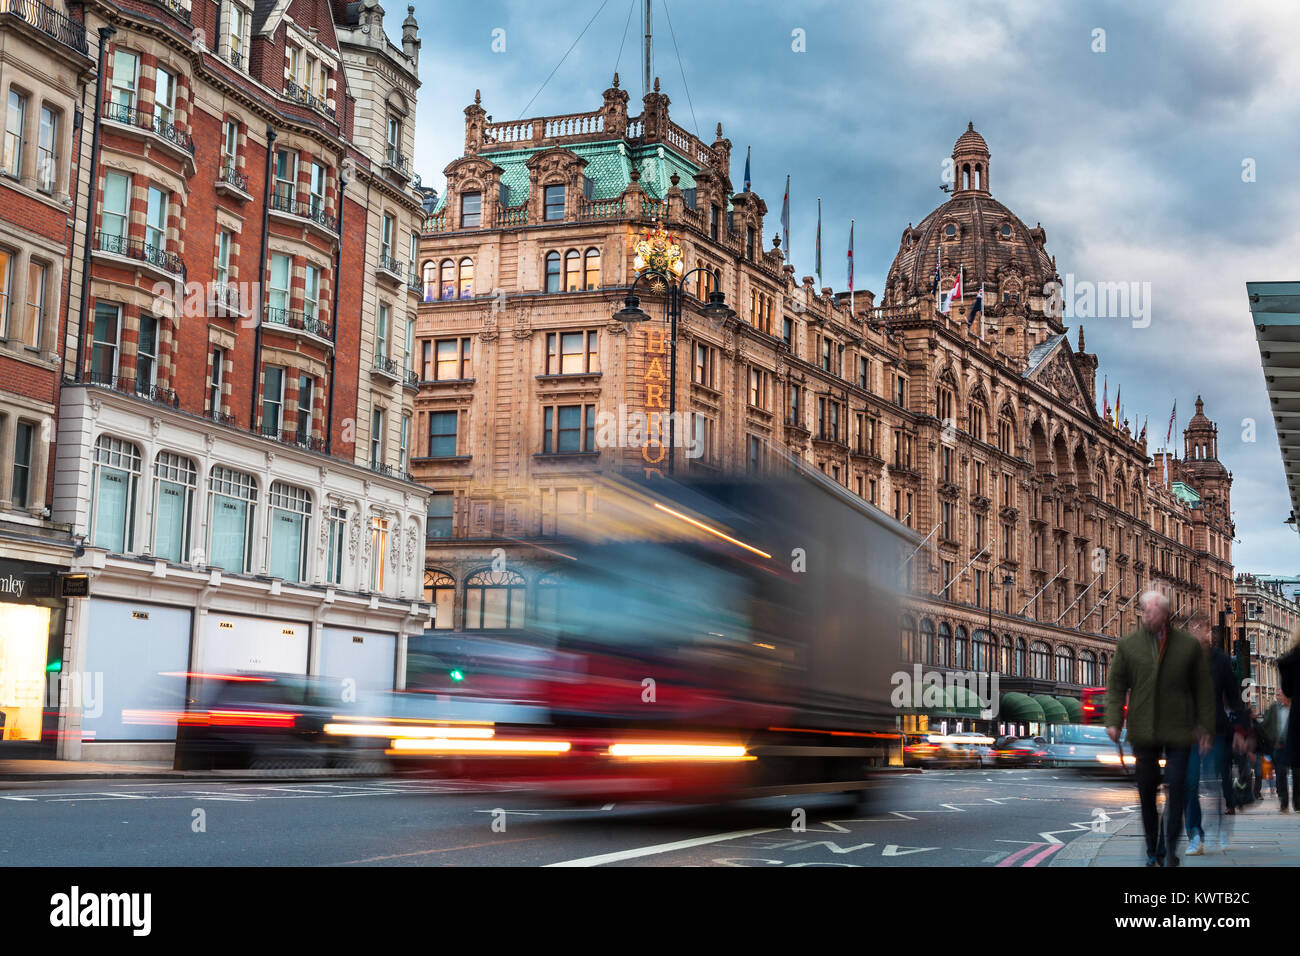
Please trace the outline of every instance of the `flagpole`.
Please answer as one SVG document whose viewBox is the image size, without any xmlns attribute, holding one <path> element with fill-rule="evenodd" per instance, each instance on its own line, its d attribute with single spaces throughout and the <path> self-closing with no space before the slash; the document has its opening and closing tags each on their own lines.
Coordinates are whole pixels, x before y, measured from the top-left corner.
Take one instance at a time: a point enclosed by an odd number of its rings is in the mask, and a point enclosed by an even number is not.
<svg viewBox="0 0 1300 956">
<path fill-rule="evenodd" d="M 850 305 L 850 317 L 854 317 L 854 292 L 853 269 L 853 242 L 854 226 L 855 220 L 851 218 L 851 222 L 849 252 L 849 277 Z"/>
<path fill-rule="evenodd" d="M 815 263 L 819 286 L 822 281 L 821 264 L 821 198 L 818 196 L 818 216 L 816 240 L 816 259 Z"/>
</svg>

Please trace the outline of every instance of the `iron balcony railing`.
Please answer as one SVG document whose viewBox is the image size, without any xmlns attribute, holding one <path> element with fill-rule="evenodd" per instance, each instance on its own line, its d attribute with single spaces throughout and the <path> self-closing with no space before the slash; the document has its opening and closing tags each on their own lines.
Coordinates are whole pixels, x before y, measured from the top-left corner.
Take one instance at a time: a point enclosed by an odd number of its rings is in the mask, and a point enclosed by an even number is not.
<svg viewBox="0 0 1300 956">
<path fill-rule="evenodd" d="M 226 55 L 228 62 L 237 69 L 243 69 L 243 55 L 241 51 L 233 48 L 229 48 Z"/>
<path fill-rule="evenodd" d="M 291 190 L 273 192 L 271 199 L 271 209 L 277 211 L 312 221 L 333 233 L 337 233 L 337 219 L 325 211 L 323 202 L 317 196 L 308 201 L 298 200 Z"/>
<path fill-rule="evenodd" d="M 375 473 L 412 482 L 413 479 L 410 473 L 397 466 L 384 464 L 372 461 L 369 466 L 370 470 Z"/>
<path fill-rule="evenodd" d="M 382 356 L 376 356 L 373 367 L 374 371 L 397 378 L 401 378 L 403 373 L 399 364 L 395 359 Z"/>
<path fill-rule="evenodd" d="M 248 181 L 247 176 L 240 172 L 236 167 L 233 162 L 228 160 L 222 164 L 219 174 L 219 181 L 226 183 L 246 193 L 248 190 Z"/>
<path fill-rule="evenodd" d="M 395 169 L 405 177 L 410 177 L 410 159 L 393 147 L 389 146 L 386 152 L 386 165 Z"/>
<path fill-rule="evenodd" d="M 325 339 L 331 339 L 331 325 L 329 321 L 313 316 L 309 316 L 302 312 L 268 307 L 265 313 L 265 324 L 279 326 L 298 331 L 303 331 Z"/>
<path fill-rule="evenodd" d="M 420 376 L 415 370 L 407 370 L 404 382 L 405 387 L 416 390 L 418 390 L 420 383 Z"/>
<path fill-rule="evenodd" d="M 90 384 L 126 394 L 136 396 L 157 404 L 173 407 L 180 407 L 177 393 L 172 389 L 145 382 L 133 377 L 106 374 L 92 370 L 89 378 Z"/>
<path fill-rule="evenodd" d="M 333 119 L 335 115 L 335 110 L 327 106 L 324 100 L 290 80 L 287 85 L 286 95 L 295 102 L 324 114 Z"/>
<path fill-rule="evenodd" d="M 241 315 L 239 287 L 235 285 L 221 280 L 215 280 L 210 287 L 211 293 L 210 298 L 214 311 L 218 315 Z"/>
<path fill-rule="evenodd" d="M 157 5 L 162 7 L 167 10 L 187 25 L 192 25 L 192 15 L 190 10 L 179 0 L 153 0 Z"/>
<path fill-rule="evenodd" d="M 0 0 L 0 16 L 8 16 L 22 20 L 59 42 L 84 55 L 89 55 L 89 48 L 84 25 L 63 13 L 37 0 Z"/>
<path fill-rule="evenodd" d="M 378 258 L 380 268 L 397 275 L 405 279 L 406 271 L 404 264 L 399 259 L 381 252 Z"/>
<path fill-rule="evenodd" d="M 146 113 L 136 108 L 110 102 L 104 108 L 104 118 L 117 123 L 134 127 L 149 131 L 193 155 L 194 150 L 192 137 L 189 133 L 177 128 L 174 123 L 164 120 L 155 113 Z"/>
<path fill-rule="evenodd" d="M 237 420 L 234 415 L 229 414 L 214 410 L 210 412 L 208 417 L 216 423 L 228 426 L 237 427 Z"/>
<path fill-rule="evenodd" d="M 323 452 L 325 448 L 325 442 L 323 438 L 316 438 L 294 429 L 281 429 L 270 423 L 264 422 L 260 429 L 261 436 L 284 444 L 314 451 Z"/>
<path fill-rule="evenodd" d="M 134 239 L 97 230 L 95 234 L 95 248 L 99 251 L 131 258 L 148 263 L 162 270 L 185 278 L 186 268 L 180 256 L 139 239 Z"/>
</svg>

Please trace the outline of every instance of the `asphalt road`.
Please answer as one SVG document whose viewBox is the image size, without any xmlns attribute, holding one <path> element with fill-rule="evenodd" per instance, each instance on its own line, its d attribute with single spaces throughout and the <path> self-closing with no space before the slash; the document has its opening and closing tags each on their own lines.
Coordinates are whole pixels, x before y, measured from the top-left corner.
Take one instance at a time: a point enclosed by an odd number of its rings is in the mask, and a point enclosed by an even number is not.
<svg viewBox="0 0 1300 956">
<path fill-rule="evenodd" d="M 391 778 L 342 782 L 191 783 L 111 781 L 9 784 L 0 787 L 0 865 L 73 866 L 470 866 L 1045 866 L 1062 847 L 1105 817 L 1118 820 L 1135 811 L 1136 793 L 1125 781 L 1078 777 L 1064 770 L 938 770 L 902 777 L 861 806 L 834 796 L 771 798 L 727 806 L 678 807 L 614 804 L 562 807 L 526 790 L 491 788 L 452 781 Z"/>
</svg>

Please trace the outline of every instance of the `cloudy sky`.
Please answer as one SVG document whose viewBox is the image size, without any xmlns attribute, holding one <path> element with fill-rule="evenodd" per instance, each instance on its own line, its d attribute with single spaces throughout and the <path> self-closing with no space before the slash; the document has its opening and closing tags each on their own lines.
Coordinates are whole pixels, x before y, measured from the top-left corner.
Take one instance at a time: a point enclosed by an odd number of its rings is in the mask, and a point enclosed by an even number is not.
<svg viewBox="0 0 1300 956">
<path fill-rule="evenodd" d="M 768 240 L 776 232 L 785 176 L 791 174 L 793 260 L 799 276 L 812 273 L 817 196 L 823 203 L 823 275 L 826 283 L 844 289 L 848 221 L 856 219 L 856 286 L 880 291 L 905 225 L 918 222 L 941 202 L 941 164 L 970 120 L 990 144 L 992 193 L 1030 225 L 1041 222 L 1060 272 L 1079 281 L 1151 283 L 1150 325 L 1136 329 L 1131 318 L 1084 319 L 1088 348 L 1102 359 L 1097 376 L 1122 387 L 1125 415 L 1160 443 L 1176 397 L 1180 431 L 1199 392 L 1220 428 L 1220 458 L 1234 474 L 1235 566 L 1262 573 L 1300 573 L 1300 536 L 1282 523 L 1290 509 L 1245 292 L 1246 280 L 1295 280 L 1300 269 L 1300 183 L 1295 160 L 1300 138 L 1300 61 L 1292 46 L 1300 28 L 1300 5 L 1287 0 L 1198 0 L 1160 5 L 1022 0 L 781 2 L 777 0 L 654 0 L 654 66 L 677 123 L 711 141 L 717 121 L 733 144 L 733 182 L 740 188 L 746 146 L 753 149 L 753 189 L 769 203 Z M 463 152 L 463 109 L 481 88 L 484 108 L 498 120 L 596 109 L 616 67 L 639 112 L 641 0 L 481 0 L 471 3 L 416 1 L 423 41 L 416 163 L 425 183 L 443 189 L 442 168 Z M 405 11 L 393 3 L 386 27 L 396 37 Z M 795 31 L 802 31 L 806 50 L 795 52 Z"/>
</svg>

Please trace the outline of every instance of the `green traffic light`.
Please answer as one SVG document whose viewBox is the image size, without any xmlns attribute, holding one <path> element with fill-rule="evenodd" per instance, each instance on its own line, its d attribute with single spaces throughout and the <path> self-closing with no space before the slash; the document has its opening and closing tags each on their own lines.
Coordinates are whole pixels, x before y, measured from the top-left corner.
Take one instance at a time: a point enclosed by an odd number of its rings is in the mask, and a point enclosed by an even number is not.
<svg viewBox="0 0 1300 956">
<path fill-rule="evenodd" d="M 46 669 L 45 669 L 47 673 L 57 673 L 62 671 L 62 659 L 58 659 L 48 663 Z"/>
<path fill-rule="evenodd" d="M 459 669 L 454 669 L 449 672 L 449 677 L 454 681 L 459 682 L 464 680 L 465 676 L 463 672 Z"/>
</svg>

